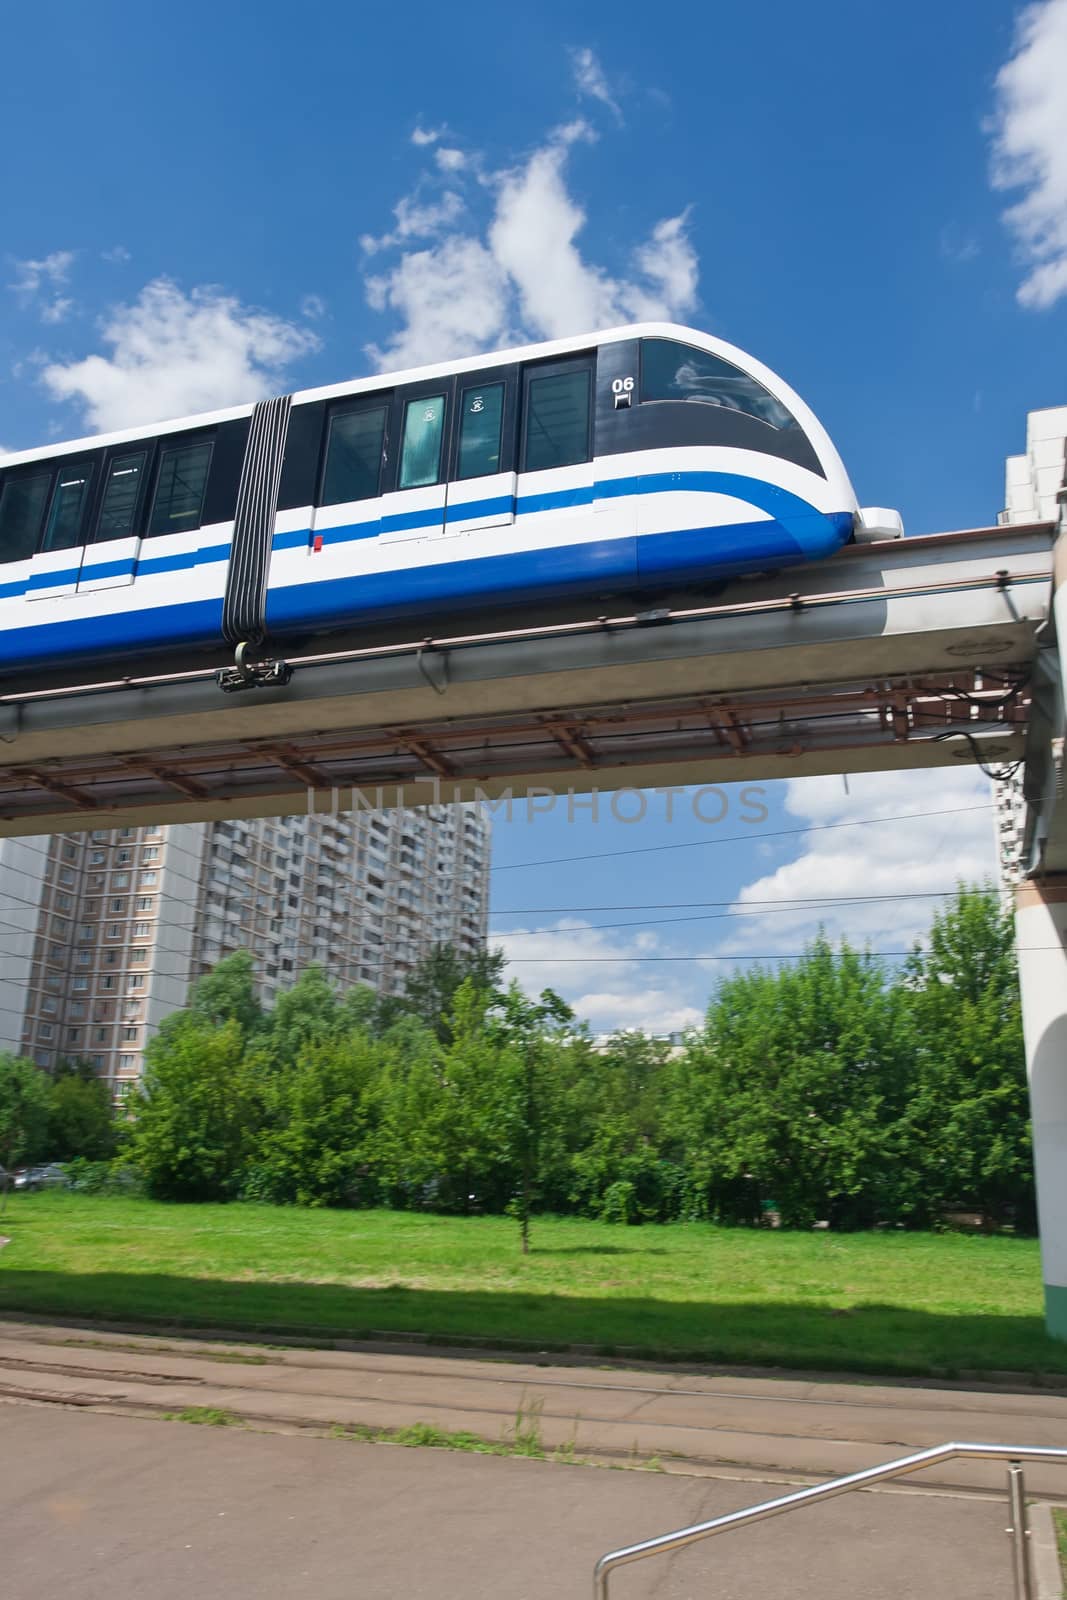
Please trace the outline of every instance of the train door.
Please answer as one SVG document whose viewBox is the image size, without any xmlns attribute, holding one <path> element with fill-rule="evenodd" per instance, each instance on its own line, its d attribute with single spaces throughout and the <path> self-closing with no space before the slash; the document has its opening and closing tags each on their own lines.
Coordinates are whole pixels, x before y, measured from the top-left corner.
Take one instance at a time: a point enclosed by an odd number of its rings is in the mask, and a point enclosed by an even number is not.
<svg viewBox="0 0 1067 1600">
<path fill-rule="evenodd" d="M 54 598 L 76 592 L 83 558 L 83 543 L 92 499 L 95 462 L 91 460 L 61 462 L 52 484 L 40 545 L 31 558 L 26 595 L 31 600 Z"/>
<path fill-rule="evenodd" d="M 105 460 L 103 487 L 92 542 L 85 546 L 77 587 L 80 593 L 128 586 L 132 584 L 140 545 L 140 511 L 143 501 L 149 450 L 144 446 L 129 445 L 111 450 Z"/>
<path fill-rule="evenodd" d="M 389 431 L 398 444 L 394 488 L 381 497 L 381 543 L 440 538 L 445 532 L 445 489 L 450 451 L 450 440 L 455 398 L 455 379 L 439 379 L 398 389 L 394 401 L 394 427 Z"/>
<path fill-rule="evenodd" d="M 456 419 L 452 462 L 446 494 L 445 535 L 458 535 L 514 523 L 517 476 L 515 469 L 515 425 L 518 383 L 517 370 L 503 368 L 474 375 L 460 375 L 457 381 Z"/>
<path fill-rule="evenodd" d="M 535 526 L 549 536 L 545 543 L 555 543 L 562 524 L 569 524 L 587 511 L 593 499 L 592 410 L 593 357 L 582 355 L 528 366 L 524 369 L 519 467 L 516 491 L 517 510 L 526 518 L 536 515 Z"/>
</svg>

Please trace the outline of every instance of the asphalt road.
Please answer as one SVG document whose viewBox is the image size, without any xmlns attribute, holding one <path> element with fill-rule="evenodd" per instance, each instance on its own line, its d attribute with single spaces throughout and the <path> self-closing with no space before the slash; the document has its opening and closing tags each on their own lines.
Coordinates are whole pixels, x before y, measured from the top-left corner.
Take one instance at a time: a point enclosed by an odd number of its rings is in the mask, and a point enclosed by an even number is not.
<svg viewBox="0 0 1067 1600">
<path fill-rule="evenodd" d="M 289 1600 L 566 1600 L 590 1596 L 592 1562 L 607 1549 L 762 1499 L 775 1492 L 764 1484 L 355 1443 L 334 1438 L 214 1428 L 44 1404 L 0 1403 L 0 1580 L 6 1600 Z M 757 1595 L 826 1600 L 1000 1600 L 1011 1591 L 1004 1508 L 990 1499 L 949 1494 L 884 1492 L 854 1495 L 624 1570 L 613 1580 L 612 1600 L 750 1600 Z"/>
</svg>

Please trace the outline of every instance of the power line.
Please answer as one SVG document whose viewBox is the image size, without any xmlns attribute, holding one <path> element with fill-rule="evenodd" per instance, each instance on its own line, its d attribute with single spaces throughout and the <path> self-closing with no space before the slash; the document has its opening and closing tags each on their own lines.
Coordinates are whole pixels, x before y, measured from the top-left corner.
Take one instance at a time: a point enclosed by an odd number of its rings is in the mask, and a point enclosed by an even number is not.
<svg viewBox="0 0 1067 1600">
<path fill-rule="evenodd" d="M 841 822 L 770 831 L 757 834 L 736 835 L 620 850 L 615 850 L 501 865 L 491 869 L 498 872 L 599 859 L 612 859 L 639 854 L 657 853 L 741 842 L 762 842 L 769 839 L 794 836 L 853 827 L 875 825 L 994 810 L 991 804 L 969 806 L 900 814 L 889 817 L 860 818 Z"/>
<path fill-rule="evenodd" d="M 746 900 L 743 905 L 755 907 L 795 907 L 813 909 L 828 906 L 954 897 L 959 890 L 954 888 L 938 891 L 902 892 L 882 895 L 777 897 L 765 900 Z M 730 899 L 693 902 L 645 902 L 599 905 L 557 906 L 499 909 L 491 913 L 494 917 L 509 915 L 579 914 L 608 911 L 695 909 L 733 906 L 738 901 L 736 896 Z M 994 887 L 993 892 L 1007 895 L 1011 890 Z"/>
<path fill-rule="evenodd" d="M 824 905 L 798 906 L 792 902 L 779 905 L 769 905 L 749 911 L 744 910 L 701 913 L 681 917 L 645 918 L 626 921 L 587 925 L 583 927 L 565 928 L 555 927 L 509 930 L 493 930 L 489 937 L 501 937 L 507 939 L 551 935 L 577 935 L 610 930 L 678 925 L 713 920 L 743 920 L 783 913 L 798 914 L 798 910 L 821 912 L 828 908 Z M 856 900 L 851 905 L 858 906 L 866 902 Z"/>
<path fill-rule="evenodd" d="M 890 902 L 953 898 L 959 891 L 955 888 L 938 891 L 922 891 L 878 895 L 777 897 L 740 903 L 735 899 L 688 902 L 641 902 L 628 904 L 517 908 L 494 911 L 491 916 L 587 914 L 591 912 L 641 910 L 699 910 L 730 907 L 729 915 L 770 914 L 775 911 L 832 909 L 836 906 L 858 906 Z M 173 933 L 199 929 L 210 910 L 199 916 L 195 908 L 182 907 L 193 912 L 190 922 L 180 916 L 154 917 L 151 925 Z M 95 913 L 94 931 L 114 922 L 137 922 L 153 917 L 153 907 L 134 910 L 110 910 L 105 914 Z M 114 896 L 103 890 L 90 891 L 87 898 L 150 898 L 155 904 L 160 892 L 154 885 L 146 896 L 145 891 L 121 890 Z M 312 947 L 313 939 L 293 940 L 257 930 L 259 939 L 277 941 L 287 949 Z M 24 938 L 29 930 L 16 923 L 0 918 L 0 949 L 4 944 L 4 931 L 14 939 Z M 650 919 L 634 922 L 594 925 L 606 928 L 649 925 L 656 922 L 714 920 L 700 917 Z M 49 914 L 83 926 L 86 912 L 60 909 L 53 905 Z M 5 903 L 44 913 L 38 902 L 8 894 Z M 519 930 L 493 929 L 489 936 L 517 937 L 521 933 L 582 930 Z M 403 922 L 403 912 L 384 910 L 376 914 L 386 923 Z M 283 916 L 299 916 L 314 923 L 316 912 L 283 910 Z M 91 949 L 117 948 L 105 939 L 96 938 L 87 946 Z M 167 946 L 157 939 L 152 941 L 153 948 L 181 954 L 181 946 Z M 47 942 L 86 943 L 66 937 L 46 936 L 37 932 Z M 281 918 L 254 909 L 274 922 Z M 993 893 L 1008 894 L 1006 889 L 993 889 Z M 320 913 L 328 918 L 330 911 Z"/>
<path fill-rule="evenodd" d="M 587 964 L 678 963 L 696 963 L 731 961 L 740 962 L 802 960 L 810 957 L 810 950 L 795 952 L 757 953 L 741 952 L 732 954 L 714 953 L 680 956 L 627 956 L 573 957 L 569 955 L 565 958 L 566 966 Z M 898 950 L 874 950 L 866 949 L 852 952 L 862 957 L 887 958 L 907 957 L 915 954 L 914 949 Z M 1056 944 L 1051 946 L 1016 947 L 1016 954 L 1051 952 L 1062 953 L 1063 945 Z M 521 958 L 521 965 L 559 965 L 559 961 L 552 958 Z"/>
</svg>

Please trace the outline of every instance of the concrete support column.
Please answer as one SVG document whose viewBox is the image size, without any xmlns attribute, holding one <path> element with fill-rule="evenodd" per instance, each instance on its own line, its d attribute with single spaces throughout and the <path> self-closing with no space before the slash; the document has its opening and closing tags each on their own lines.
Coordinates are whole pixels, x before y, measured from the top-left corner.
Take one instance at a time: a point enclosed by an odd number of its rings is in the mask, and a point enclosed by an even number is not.
<svg viewBox="0 0 1067 1600">
<path fill-rule="evenodd" d="M 1022 883 L 1016 890 L 1016 925 L 1023 1023 L 1032 1117 L 1038 1215 L 1048 1332 L 1067 1342 L 1067 873 L 1045 878 Z"/>
</svg>

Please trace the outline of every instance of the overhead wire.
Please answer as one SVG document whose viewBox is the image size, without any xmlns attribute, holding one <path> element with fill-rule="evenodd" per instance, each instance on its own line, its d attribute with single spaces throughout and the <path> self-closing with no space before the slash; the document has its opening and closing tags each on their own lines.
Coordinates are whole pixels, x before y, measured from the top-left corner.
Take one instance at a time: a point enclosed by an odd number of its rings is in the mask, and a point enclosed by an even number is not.
<svg viewBox="0 0 1067 1600">
<path fill-rule="evenodd" d="M 780 897 L 764 900 L 745 900 L 744 905 L 759 907 L 794 906 L 802 909 L 849 904 L 953 897 L 959 891 L 953 888 L 934 891 L 897 892 L 892 894 L 849 896 L 810 896 Z M 598 905 L 545 906 L 518 908 L 498 908 L 492 912 L 492 916 L 513 915 L 537 915 L 615 911 L 712 908 L 735 905 L 735 898 L 724 900 L 687 902 L 641 902 Z M 995 892 L 1008 893 L 1008 889 L 998 888 Z"/>
<path fill-rule="evenodd" d="M 872 817 L 761 832 L 742 835 L 734 834 L 714 838 L 591 853 L 496 865 L 493 870 L 499 872 L 600 859 L 625 857 L 742 842 L 763 842 L 767 840 L 849 828 L 957 815 L 995 809 L 990 803 L 925 811 L 902 813 L 889 817 Z"/>
</svg>

